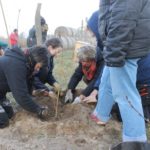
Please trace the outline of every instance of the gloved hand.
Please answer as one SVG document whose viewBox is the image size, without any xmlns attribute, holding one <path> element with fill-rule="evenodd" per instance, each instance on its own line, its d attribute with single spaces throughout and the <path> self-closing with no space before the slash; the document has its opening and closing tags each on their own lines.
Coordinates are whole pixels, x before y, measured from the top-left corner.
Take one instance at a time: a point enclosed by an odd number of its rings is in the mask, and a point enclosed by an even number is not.
<svg viewBox="0 0 150 150">
<path fill-rule="evenodd" d="M 81 94 L 80 96 L 75 98 L 73 103 L 71 104 L 75 104 L 82 103 L 85 97 L 85 96 Z"/>
<path fill-rule="evenodd" d="M 41 106 L 41 107 L 38 113 L 38 117 L 43 120 L 46 120 L 48 118 L 49 112 L 48 107 L 46 106 Z"/>
<path fill-rule="evenodd" d="M 59 83 L 55 82 L 53 85 L 55 92 L 59 92 L 58 91 L 60 92 L 61 91 L 61 87 Z"/>
<path fill-rule="evenodd" d="M 82 102 L 80 98 L 81 97 L 76 97 L 73 102 L 72 104 L 77 104 Z"/>
<path fill-rule="evenodd" d="M 73 100 L 73 95 L 70 89 L 69 89 L 66 94 L 65 99 L 65 103 L 70 102 L 70 104 Z"/>
</svg>

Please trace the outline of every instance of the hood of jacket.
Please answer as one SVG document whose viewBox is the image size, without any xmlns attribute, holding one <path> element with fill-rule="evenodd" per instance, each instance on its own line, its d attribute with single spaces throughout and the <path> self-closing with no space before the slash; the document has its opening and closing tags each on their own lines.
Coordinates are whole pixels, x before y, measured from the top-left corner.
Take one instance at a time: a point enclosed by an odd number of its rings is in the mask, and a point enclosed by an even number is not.
<svg viewBox="0 0 150 150">
<path fill-rule="evenodd" d="M 16 47 L 12 49 L 7 49 L 5 52 L 4 56 L 6 56 L 13 57 L 25 62 L 26 60 L 26 58 L 23 52 L 19 47 Z"/>
<path fill-rule="evenodd" d="M 100 36 L 98 29 L 98 21 L 99 11 L 98 10 L 94 12 L 89 19 L 87 23 L 87 27 L 93 32 L 96 38 L 97 42 L 97 46 L 102 50 L 103 50 L 103 46 Z"/>
<path fill-rule="evenodd" d="M 95 11 L 91 16 L 88 21 L 87 24 L 88 28 L 93 32 L 96 37 L 97 40 L 101 38 L 100 37 L 98 30 L 98 19 L 99 11 Z"/>
</svg>

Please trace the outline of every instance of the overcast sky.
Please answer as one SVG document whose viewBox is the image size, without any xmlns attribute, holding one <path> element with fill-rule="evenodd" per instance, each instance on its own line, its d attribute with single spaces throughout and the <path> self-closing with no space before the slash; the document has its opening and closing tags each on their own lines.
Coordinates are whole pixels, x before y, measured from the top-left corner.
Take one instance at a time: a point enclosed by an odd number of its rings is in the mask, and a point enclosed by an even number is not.
<svg viewBox="0 0 150 150">
<path fill-rule="evenodd" d="M 63 26 L 67 26 L 77 28 L 81 26 L 81 24 L 82 18 L 85 22 L 85 18 L 90 16 L 94 11 L 98 9 L 99 5 L 99 0 L 0 0 L 2 1 L 5 14 L 7 23 L 8 25 L 9 33 L 15 28 L 17 27 L 17 20 L 19 11 L 20 9 L 19 21 L 18 25 L 19 29 L 19 33 L 24 32 L 28 35 L 28 30 L 33 26 L 34 22 L 35 13 L 37 5 L 38 2 L 42 3 L 41 11 L 41 15 L 45 18 L 47 23 L 49 27 L 49 33 L 53 33 L 56 27 L 63 25 Z M 7 36 L 5 27 L 2 15 L 2 11 L 0 9 L 0 36 Z"/>
</svg>

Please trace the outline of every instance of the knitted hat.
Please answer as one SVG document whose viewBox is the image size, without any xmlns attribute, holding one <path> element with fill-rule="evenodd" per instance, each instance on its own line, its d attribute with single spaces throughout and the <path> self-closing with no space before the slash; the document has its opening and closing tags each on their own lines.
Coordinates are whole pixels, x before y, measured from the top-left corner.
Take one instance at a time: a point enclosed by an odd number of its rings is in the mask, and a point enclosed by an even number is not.
<svg viewBox="0 0 150 150">
<path fill-rule="evenodd" d="M 79 59 L 79 61 L 86 60 L 95 59 L 96 55 L 96 48 L 95 47 L 90 45 L 85 45 L 87 46 L 84 46 L 78 49 L 78 51 L 77 55 Z"/>
</svg>

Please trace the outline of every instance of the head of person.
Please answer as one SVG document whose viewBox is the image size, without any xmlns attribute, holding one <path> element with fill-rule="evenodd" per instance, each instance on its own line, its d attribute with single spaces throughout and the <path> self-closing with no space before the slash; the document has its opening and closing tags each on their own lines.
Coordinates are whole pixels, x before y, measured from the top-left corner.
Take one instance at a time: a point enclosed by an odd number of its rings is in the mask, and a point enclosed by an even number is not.
<svg viewBox="0 0 150 150">
<path fill-rule="evenodd" d="M 95 47 L 90 45 L 85 45 L 87 46 L 84 46 L 78 49 L 77 58 L 78 56 L 79 62 L 81 62 L 83 64 L 87 65 L 87 66 L 91 64 L 91 62 L 96 62 L 96 48 Z"/>
<path fill-rule="evenodd" d="M 98 29 L 98 21 L 99 11 L 95 11 L 91 16 L 88 21 L 87 24 L 87 30 L 93 35 L 91 36 L 95 36 L 97 40 L 98 39 L 100 38 L 100 37 Z"/>
<path fill-rule="evenodd" d="M 18 29 L 14 29 L 13 32 L 17 34 L 18 34 Z"/>
<path fill-rule="evenodd" d="M 46 23 L 46 19 L 45 21 L 44 17 L 41 16 L 40 19 L 41 25 L 47 24 Z"/>
<path fill-rule="evenodd" d="M 31 67 L 30 70 L 31 68 L 34 73 L 34 71 L 36 72 L 40 70 L 40 68 L 44 66 L 48 66 L 48 52 L 46 47 L 40 46 L 35 46 L 37 47 L 30 48 L 26 54 L 28 56 L 29 66 Z"/>
<path fill-rule="evenodd" d="M 50 38 L 52 39 L 48 39 L 46 42 L 46 46 L 48 50 L 48 51 L 50 54 L 50 55 L 55 57 L 56 56 L 62 51 L 63 47 L 62 42 L 58 39 L 60 38 Z"/>
</svg>

